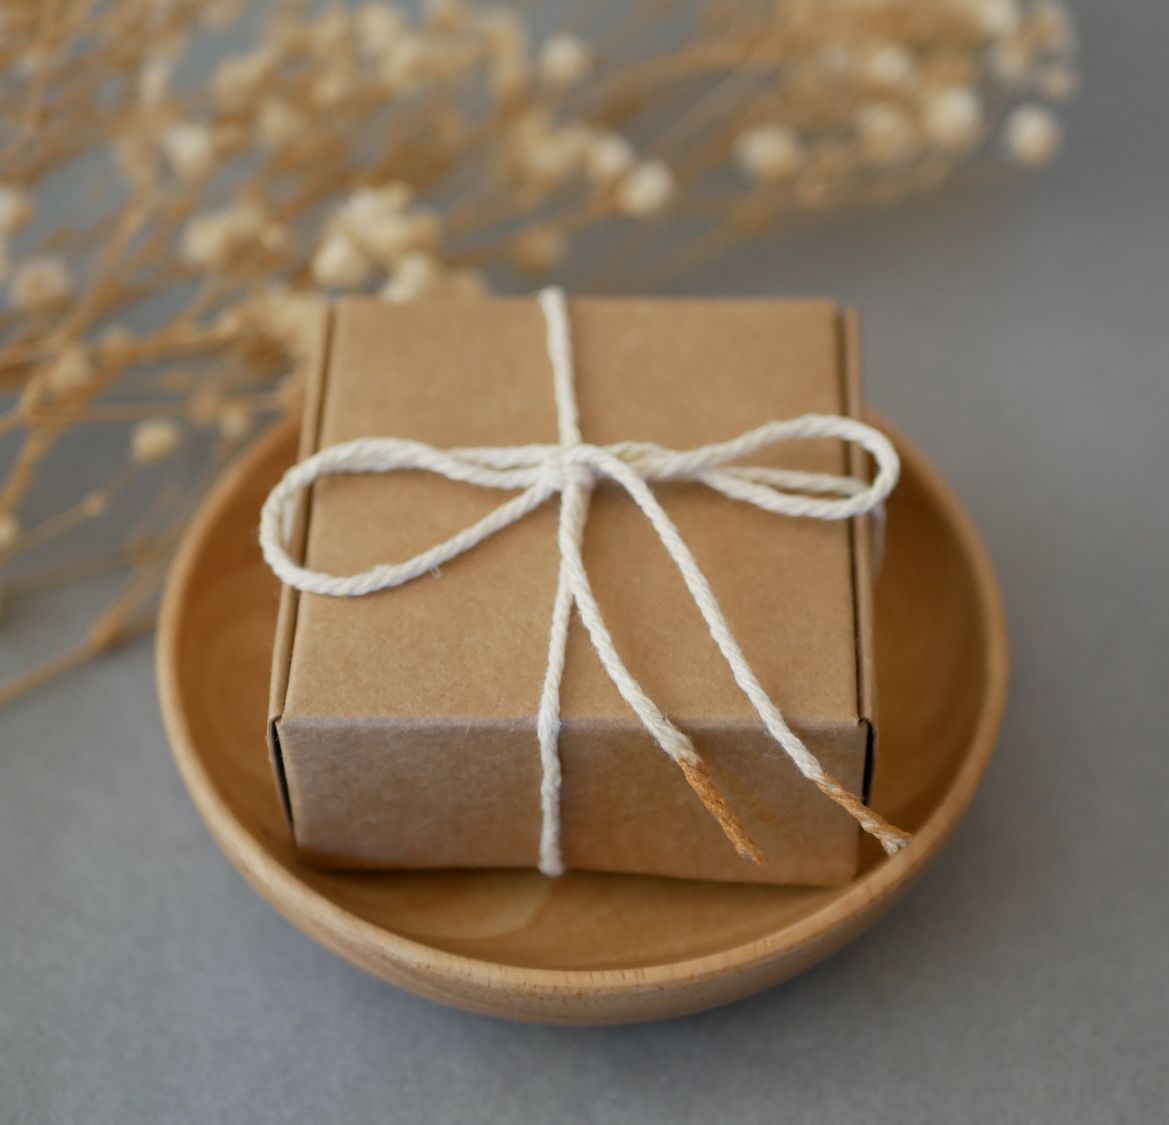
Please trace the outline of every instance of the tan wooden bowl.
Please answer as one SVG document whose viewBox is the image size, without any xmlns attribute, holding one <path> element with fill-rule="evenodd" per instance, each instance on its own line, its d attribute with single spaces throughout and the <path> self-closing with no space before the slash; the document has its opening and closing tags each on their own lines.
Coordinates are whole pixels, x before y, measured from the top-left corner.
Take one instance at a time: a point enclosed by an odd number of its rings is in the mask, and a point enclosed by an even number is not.
<svg viewBox="0 0 1169 1125">
<path fill-rule="evenodd" d="M 898 440 L 905 476 L 890 504 L 887 552 L 877 598 L 878 673 L 882 731 L 875 807 L 916 836 L 909 847 L 891 861 L 871 847 L 855 882 L 840 888 L 773 888 L 577 873 L 553 881 L 529 871 L 338 874 L 310 870 L 297 864 L 269 770 L 264 741 L 267 684 L 278 591 L 257 550 L 257 515 L 264 496 L 295 456 L 295 427 L 280 424 L 222 478 L 190 528 L 169 577 L 158 638 L 157 669 L 165 725 L 184 781 L 216 840 L 249 882 L 283 914 L 322 944 L 378 977 L 453 1006 L 504 1017 L 567 1023 L 624 1022 L 677 1015 L 729 1002 L 791 977 L 844 945 L 889 908 L 919 873 L 962 817 L 992 752 L 1004 704 L 1008 660 L 1003 616 L 992 566 L 971 522 L 934 468 L 908 440 Z"/>
</svg>

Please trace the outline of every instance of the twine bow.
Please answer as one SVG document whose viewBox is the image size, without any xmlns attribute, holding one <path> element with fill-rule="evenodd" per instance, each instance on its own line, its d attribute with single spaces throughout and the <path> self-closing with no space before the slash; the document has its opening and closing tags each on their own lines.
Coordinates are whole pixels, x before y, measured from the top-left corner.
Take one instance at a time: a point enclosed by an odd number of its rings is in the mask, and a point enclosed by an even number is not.
<svg viewBox="0 0 1169 1125">
<path fill-rule="evenodd" d="M 560 837 L 560 692 L 571 611 L 575 605 L 607 675 L 663 751 L 682 769 L 685 779 L 741 855 L 761 864 L 765 858 L 710 777 L 691 740 L 662 713 L 626 667 L 605 624 L 582 559 L 582 542 L 592 488 L 604 478 L 621 485 L 649 520 L 676 566 L 735 679 L 768 731 L 804 777 L 849 814 L 892 855 L 910 838 L 879 816 L 827 772 L 791 728 L 750 667 L 700 567 L 650 487 L 653 482 L 691 481 L 778 515 L 826 520 L 845 519 L 878 509 L 897 483 L 900 462 L 890 441 L 877 430 L 849 417 L 813 414 L 770 422 L 730 440 L 682 452 L 635 440 L 597 447 L 582 440 L 575 397 L 571 337 L 563 291 L 550 287 L 540 292 L 558 418 L 559 444 L 440 449 L 424 443 L 393 437 L 365 438 L 327 447 L 291 468 L 268 496 L 261 513 L 260 540 L 265 561 L 283 582 L 307 593 L 352 598 L 404 584 L 432 571 L 515 522 L 560 493 L 559 574 L 552 614 L 547 667 L 539 704 L 537 730 L 542 767 L 539 869 L 550 876 L 563 872 Z M 407 470 L 425 471 L 481 487 L 521 491 L 473 525 L 404 562 L 381 564 L 351 576 L 330 575 L 301 566 L 286 551 L 298 495 L 323 476 L 351 473 L 383 473 Z M 751 453 L 792 439 L 844 439 L 870 452 L 877 468 L 871 483 L 853 477 L 735 464 Z"/>
</svg>

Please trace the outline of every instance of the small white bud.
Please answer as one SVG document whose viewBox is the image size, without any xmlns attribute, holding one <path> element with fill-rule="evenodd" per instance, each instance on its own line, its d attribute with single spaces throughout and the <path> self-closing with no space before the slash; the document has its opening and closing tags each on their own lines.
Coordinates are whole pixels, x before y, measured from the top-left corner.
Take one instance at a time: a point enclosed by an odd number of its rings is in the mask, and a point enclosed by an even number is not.
<svg viewBox="0 0 1169 1125">
<path fill-rule="evenodd" d="M 778 125 L 761 125 L 744 131 L 735 140 L 733 153 L 735 161 L 742 171 L 752 179 L 761 183 L 777 183 L 792 177 L 800 168 L 804 159 L 804 149 L 798 137 L 791 129 Z"/>
<path fill-rule="evenodd" d="M 261 145 L 270 150 L 280 149 L 294 140 L 303 132 L 306 124 L 302 116 L 284 101 L 274 97 L 268 97 L 261 103 L 256 120 L 256 132 Z"/>
<path fill-rule="evenodd" d="M 372 261 L 387 267 L 407 252 L 432 248 L 441 240 L 441 220 L 436 213 L 424 208 L 406 209 L 413 195 L 412 189 L 405 183 L 393 183 L 377 188 L 358 189 L 334 215 L 335 228 L 344 233 Z"/>
<path fill-rule="evenodd" d="M 345 289 L 356 288 L 365 282 L 369 275 L 369 265 L 362 253 L 350 237 L 343 232 L 336 232 L 326 237 L 314 257 L 311 268 L 313 279 L 322 286 Z"/>
<path fill-rule="evenodd" d="M 518 156 L 525 173 L 540 187 L 552 187 L 560 184 L 581 170 L 587 158 L 592 138 L 591 132 L 578 124 L 552 129 L 537 122 L 529 129 L 521 128 L 518 143 Z"/>
<path fill-rule="evenodd" d="M 393 302 L 406 302 L 417 298 L 434 288 L 440 276 L 441 271 L 438 263 L 429 255 L 414 253 L 403 257 L 395 269 L 393 274 L 381 291 L 381 298 Z"/>
<path fill-rule="evenodd" d="M 237 442 L 243 439 L 251 429 L 252 423 L 252 411 L 246 403 L 229 403 L 223 410 L 219 417 L 218 424 L 219 433 L 226 440 L 230 442 Z"/>
<path fill-rule="evenodd" d="M 865 67 L 866 73 L 870 80 L 880 85 L 892 88 L 899 88 L 911 84 L 916 75 L 916 65 L 912 54 L 902 47 L 895 44 L 887 44 L 878 48 L 868 57 Z"/>
<path fill-rule="evenodd" d="M 180 256 L 189 266 L 204 267 L 217 264 L 225 257 L 228 241 L 224 225 L 217 214 L 195 215 L 188 223 L 183 234 Z"/>
<path fill-rule="evenodd" d="M 980 140 L 983 124 L 982 109 L 979 100 L 973 91 L 964 87 L 954 87 L 940 91 L 927 101 L 925 116 L 925 128 L 928 136 L 944 150 L 961 151 L 972 147 Z"/>
<path fill-rule="evenodd" d="M 379 57 L 391 48 L 404 29 L 405 22 L 400 11 L 388 4 L 380 3 L 369 3 L 357 10 L 356 23 L 359 50 L 368 57 Z"/>
<path fill-rule="evenodd" d="M 267 225 L 263 213 L 254 204 L 240 203 L 221 210 L 195 215 L 185 227 L 181 249 L 181 257 L 189 265 L 201 268 L 213 268 L 223 266 L 237 250 L 260 237 Z"/>
<path fill-rule="evenodd" d="M 524 58 L 528 49 L 528 34 L 524 22 L 515 11 L 508 8 L 491 8 L 481 11 L 477 18 L 477 27 L 491 57 L 497 62 L 513 63 Z"/>
<path fill-rule="evenodd" d="M 63 259 L 54 255 L 43 255 L 27 259 L 16 267 L 10 285 L 10 301 L 15 308 L 26 311 L 47 309 L 57 305 L 68 297 L 72 290 L 72 281 Z"/>
<path fill-rule="evenodd" d="M 179 428 L 173 420 L 163 417 L 155 417 L 139 423 L 132 432 L 131 441 L 131 459 L 137 464 L 149 464 L 159 462 L 171 454 L 178 445 L 180 438 Z"/>
<path fill-rule="evenodd" d="M 169 127 L 162 134 L 161 143 L 168 161 L 178 176 L 186 180 L 201 179 L 215 168 L 216 148 L 213 133 L 206 124 L 198 122 L 183 122 Z"/>
<path fill-rule="evenodd" d="M 174 66 L 173 59 L 167 55 L 158 55 L 147 58 L 139 70 L 138 79 L 138 101 L 143 107 L 152 108 L 160 104 L 166 97 L 170 87 Z"/>
<path fill-rule="evenodd" d="M 20 535 L 21 529 L 19 521 L 11 512 L 0 512 L 0 552 L 8 550 L 15 545 Z"/>
<path fill-rule="evenodd" d="M 547 84 L 555 88 L 566 88 L 578 83 L 588 76 L 592 68 L 592 58 L 588 47 L 577 37 L 566 34 L 557 34 L 548 39 L 541 48 L 538 64 L 540 77 Z"/>
<path fill-rule="evenodd" d="M 585 156 L 585 171 L 590 180 L 603 185 L 612 184 L 633 166 L 636 160 L 636 153 L 631 143 L 623 137 L 614 133 L 601 133 L 590 139 Z"/>
<path fill-rule="evenodd" d="M 969 0 L 970 12 L 978 28 L 989 36 L 996 37 L 1011 34 L 1019 25 L 1019 13 L 1016 0 Z"/>
<path fill-rule="evenodd" d="M 93 367 L 85 352 L 79 347 L 74 346 L 67 348 L 50 364 L 45 373 L 46 385 L 55 396 L 64 396 L 86 385 L 93 376 Z"/>
<path fill-rule="evenodd" d="M 1050 162 L 1058 152 L 1061 144 L 1061 128 L 1054 114 L 1045 107 L 1034 103 L 1017 107 L 1006 120 L 1004 137 L 1007 153 L 1016 162 L 1030 166 L 1039 166 Z"/>
<path fill-rule="evenodd" d="M 26 191 L 18 187 L 6 184 L 0 184 L 0 236 L 11 235 L 27 224 L 33 213 L 32 199 Z"/>
<path fill-rule="evenodd" d="M 247 54 L 237 55 L 223 60 L 214 71 L 211 83 L 212 92 L 219 102 L 231 106 L 242 106 L 251 99 L 270 72 L 276 61 L 276 56 L 270 48 L 262 48 Z"/>
<path fill-rule="evenodd" d="M 420 35 L 405 31 L 391 46 L 381 59 L 379 73 L 383 80 L 396 90 L 403 92 L 412 91 L 425 79 L 432 57 L 432 45 Z"/>
<path fill-rule="evenodd" d="M 618 186 L 616 198 L 618 209 L 627 216 L 637 218 L 649 217 L 663 211 L 673 199 L 676 192 L 676 181 L 668 166 L 660 160 L 651 160 L 638 165 L 626 175 Z"/>
</svg>

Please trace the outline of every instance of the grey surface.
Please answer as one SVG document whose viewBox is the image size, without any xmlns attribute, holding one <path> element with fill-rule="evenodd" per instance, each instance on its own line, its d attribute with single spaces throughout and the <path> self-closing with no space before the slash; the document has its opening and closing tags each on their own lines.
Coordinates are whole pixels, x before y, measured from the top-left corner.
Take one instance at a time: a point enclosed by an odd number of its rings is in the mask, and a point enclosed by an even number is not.
<svg viewBox="0 0 1169 1125">
<path fill-rule="evenodd" d="M 1169 680 L 1169 462 L 1164 434 L 1169 414 L 1169 229 L 1165 59 L 1169 11 L 1152 0 L 1143 4 L 1082 6 L 1087 92 L 1072 111 L 1069 155 L 1044 177 L 961 188 L 888 214 L 856 217 L 774 242 L 719 266 L 694 291 L 831 293 L 856 302 L 865 313 L 871 395 L 937 458 L 973 511 L 999 564 L 1013 635 L 1014 687 L 1000 753 L 967 820 L 917 889 L 889 918 L 831 961 L 773 992 L 714 1013 L 651 1027 L 570 1030 L 510 1025 L 448 1011 L 376 983 L 313 945 L 255 896 L 218 853 L 188 801 L 168 755 L 156 707 L 147 643 L 117 655 L 0 715 L 0 1121 L 21 1123 L 630 1121 L 1163 1122 L 1169 1093 L 1169 901 L 1164 824 L 1169 807 L 1165 696 Z M 14 608 L 0 637 L 7 656 L 69 623 L 64 608 Z"/>
</svg>

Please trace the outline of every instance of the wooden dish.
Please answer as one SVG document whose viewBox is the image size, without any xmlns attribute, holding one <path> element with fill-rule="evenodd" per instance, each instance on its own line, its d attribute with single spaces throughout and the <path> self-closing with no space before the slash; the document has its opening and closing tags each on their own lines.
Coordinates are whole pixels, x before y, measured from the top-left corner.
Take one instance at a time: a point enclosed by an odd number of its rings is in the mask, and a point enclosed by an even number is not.
<svg viewBox="0 0 1169 1125">
<path fill-rule="evenodd" d="M 907 439 L 898 439 L 905 475 L 890 503 L 888 546 L 877 598 L 878 675 L 882 733 L 875 807 L 915 835 L 910 847 L 891 860 L 869 846 L 857 880 L 837 888 L 773 888 L 577 873 L 553 881 L 528 871 L 496 871 L 336 874 L 301 868 L 295 859 L 267 761 L 264 734 L 270 651 L 277 606 L 277 583 L 259 557 L 256 528 L 260 503 L 296 453 L 296 427 L 284 422 L 267 435 L 219 482 L 188 531 L 169 578 L 158 637 L 157 668 L 164 722 L 184 781 L 216 840 L 250 883 L 282 913 L 321 943 L 372 974 L 418 993 L 466 1009 L 505 1017 L 568 1023 L 624 1022 L 677 1015 L 729 1002 L 791 977 L 839 948 L 891 907 L 962 817 L 992 752 L 1004 704 L 1008 646 L 993 568 L 973 526 L 937 472 Z"/>
</svg>

